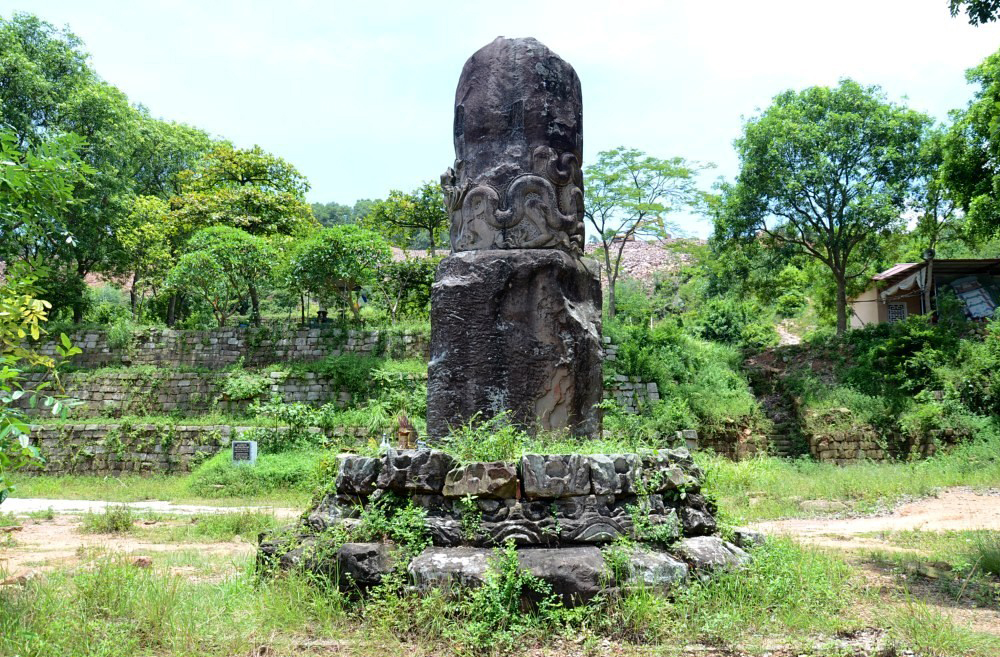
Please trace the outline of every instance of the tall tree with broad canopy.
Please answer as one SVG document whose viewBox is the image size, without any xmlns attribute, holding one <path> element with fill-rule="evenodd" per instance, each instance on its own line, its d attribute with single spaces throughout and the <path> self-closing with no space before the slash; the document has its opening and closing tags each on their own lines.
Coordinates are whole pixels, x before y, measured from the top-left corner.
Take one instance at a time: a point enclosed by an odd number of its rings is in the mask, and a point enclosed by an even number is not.
<svg viewBox="0 0 1000 657">
<path fill-rule="evenodd" d="M 37 450 L 27 444 L 29 427 L 25 417 L 14 404 L 26 394 L 20 383 L 22 365 L 46 368 L 51 371 L 57 363 L 50 357 L 38 353 L 26 342 L 29 337 L 36 340 L 43 334 L 50 304 L 39 298 L 38 278 L 46 272 L 39 258 L 6 263 L 0 274 L 0 503 L 11 488 L 9 472 L 39 459 Z M 89 170 L 74 153 L 79 141 L 71 136 L 40 143 L 22 152 L 20 140 L 13 131 L 0 131 L 0 242 L 8 242 L 14 234 L 43 238 L 51 229 L 46 219 L 71 201 L 73 187 Z M 68 357 L 81 352 L 63 334 L 56 350 L 59 356 Z M 48 398 L 42 403 L 58 416 L 67 407 L 63 401 Z"/>
<path fill-rule="evenodd" d="M 236 149 L 228 144 L 220 144 L 200 160 L 193 169 L 179 174 L 181 193 L 171 199 L 171 212 L 177 224 L 195 229 L 215 225 L 223 225 L 241 229 L 254 236 L 293 235 L 318 224 L 304 198 L 310 186 L 304 176 L 290 163 L 255 146 L 249 149 Z M 254 324 L 259 322 L 259 290 L 253 285 L 249 290 Z"/>
<path fill-rule="evenodd" d="M 1000 137 L 997 132 L 997 126 L 1000 121 L 1000 51 L 989 56 L 978 66 L 967 71 L 966 76 L 969 82 L 980 86 L 967 108 L 952 113 L 953 124 L 944 139 L 941 175 L 949 190 L 966 213 L 971 230 L 979 237 L 991 237 L 1000 235 L 1000 150 Z"/>
<path fill-rule="evenodd" d="M 836 317 L 838 334 L 847 329 L 847 285 L 865 274 L 879 253 L 879 239 L 904 226 L 903 215 L 914 179 L 920 172 L 920 143 L 930 120 L 926 115 L 888 102 L 879 87 L 866 87 L 846 78 L 835 88 L 816 86 L 798 92 L 791 90 L 777 95 L 769 108 L 746 123 L 742 136 L 734 142 L 742 165 L 735 184 L 724 189 L 724 209 L 715 222 L 715 233 L 725 240 L 751 240 L 763 233 L 778 244 L 795 245 L 804 253 L 826 265 L 836 285 Z"/>
<path fill-rule="evenodd" d="M 199 299 L 210 307 L 220 327 L 249 299 L 251 290 L 262 288 L 270 278 L 277 255 L 266 239 L 252 235 L 243 230 L 229 226 L 213 226 L 199 231 L 188 241 L 188 250 L 167 274 L 166 285 Z"/>
<path fill-rule="evenodd" d="M 286 284 L 315 296 L 323 303 L 339 302 L 350 309 L 355 320 L 361 322 L 359 300 L 360 289 L 373 284 L 380 269 L 391 261 L 391 248 L 378 233 L 352 224 L 324 228 L 299 244 L 291 255 Z"/>
<path fill-rule="evenodd" d="M 432 257 L 436 255 L 436 248 L 446 245 L 445 237 L 448 233 L 449 216 L 445 208 L 443 194 L 439 184 L 427 182 L 409 194 L 393 189 L 386 200 L 376 202 L 359 222 L 365 227 L 376 231 L 385 236 L 391 243 L 403 248 L 409 248 L 426 245 Z"/>
<path fill-rule="evenodd" d="M 585 217 L 593 227 L 601 245 L 608 293 L 608 317 L 615 317 L 615 285 L 619 275 L 622 256 L 627 241 L 637 236 L 664 237 L 674 226 L 665 216 L 686 206 L 693 206 L 703 197 L 696 184 L 698 172 L 715 165 L 687 161 L 682 158 L 660 159 L 648 155 L 637 149 L 620 147 L 598 154 L 596 162 L 585 169 Z"/>
</svg>

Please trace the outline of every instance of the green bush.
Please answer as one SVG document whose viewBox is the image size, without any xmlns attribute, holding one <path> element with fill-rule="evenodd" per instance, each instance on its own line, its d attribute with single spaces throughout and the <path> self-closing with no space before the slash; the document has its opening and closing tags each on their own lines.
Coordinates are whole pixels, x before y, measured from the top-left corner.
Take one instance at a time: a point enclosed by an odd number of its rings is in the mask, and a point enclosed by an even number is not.
<svg viewBox="0 0 1000 657">
<path fill-rule="evenodd" d="M 224 450 L 196 468 L 190 476 L 188 486 L 192 493 L 205 497 L 251 497 L 282 490 L 294 490 L 310 492 L 321 484 L 319 480 L 319 469 L 324 453 L 319 451 L 259 455 L 256 465 L 236 465 L 232 463 L 230 454 Z"/>
<path fill-rule="evenodd" d="M 776 330 L 764 310 L 752 302 L 725 297 L 710 299 L 704 303 L 695 316 L 695 326 L 700 336 L 707 340 L 733 345 L 744 349 L 757 350 L 777 344 L 778 338 Z"/>
<path fill-rule="evenodd" d="M 128 505 L 109 505 L 100 513 L 87 512 L 82 518 L 81 531 L 88 533 L 126 533 L 132 531 L 136 518 L 135 512 Z"/>
<path fill-rule="evenodd" d="M 735 347 L 706 341 L 689 335 L 676 320 L 668 319 L 655 324 L 651 330 L 647 325 L 625 326 L 609 322 L 605 331 L 619 347 L 616 362 L 605 364 L 606 376 L 618 373 L 657 383 L 662 401 L 653 405 L 643 414 L 646 433 L 668 432 L 684 428 L 718 426 L 729 420 L 748 425 L 759 424 L 763 416 L 741 369 L 742 356 Z M 617 421 L 633 422 L 627 419 L 611 417 L 612 424 Z"/>
</svg>

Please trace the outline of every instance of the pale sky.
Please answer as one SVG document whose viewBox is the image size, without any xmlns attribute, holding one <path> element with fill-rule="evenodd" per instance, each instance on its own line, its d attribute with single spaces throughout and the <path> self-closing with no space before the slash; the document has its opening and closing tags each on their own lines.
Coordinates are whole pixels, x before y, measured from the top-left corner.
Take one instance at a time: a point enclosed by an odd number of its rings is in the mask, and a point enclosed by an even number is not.
<svg viewBox="0 0 1000 657">
<path fill-rule="evenodd" d="M 352 204 L 357 198 L 381 198 L 394 188 L 407 191 L 437 177 L 454 160 L 451 132 L 454 89 L 466 58 L 497 36 L 535 36 L 574 66 L 581 80 L 584 100 L 585 166 L 600 151 L 624 144 L 663 158 L 677 155 L 719 165 L 704 181 L 707 187 L 718 174 L 732 179 L 739 166 L 732 146 L 745 118 L 754 115 L 782 90 L 834 84 L 843 76 L 883 87 L 889 97 L 945 121 L 949 110 L 965 106 L 972 94 L 963 73 L 1000 47 L 1000 25 L 974 27 L 948 14 L 948 0 L 771 0 L 547 2 L 543 0 L 494 2 L 243 0 L 0 0 L 0 16 L 27 10 L 58 26 L 67 25 L 84 40 L 96 71 L 158 117 L 189 123 L 245 147 L 256 144 L 292 162 L 311 181 L 310 201 Z M 707 235 L 709 223 L 684 216 L 681 227 L 691 234 Z"/>
</svg>

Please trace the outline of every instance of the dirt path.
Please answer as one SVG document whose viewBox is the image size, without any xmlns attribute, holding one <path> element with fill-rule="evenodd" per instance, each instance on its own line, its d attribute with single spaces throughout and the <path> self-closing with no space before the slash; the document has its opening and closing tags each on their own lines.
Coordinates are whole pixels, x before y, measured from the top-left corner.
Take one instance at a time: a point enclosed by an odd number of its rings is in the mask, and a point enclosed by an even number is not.
<svg viewBox="0 0 1000 657">
<path fill-rule="evenodd" d="M 75 566 L 98 552 L 116 552 L 131 556 L 140 555 L 151 557 L 155 563 L 158 555 L 174 552 L 193 551 L 204 557 L 241 557 L 252 554 L 256 548 L 255 537 L 225 542 L 154 542 L 129 534 L 89 534 L 80 532 L 80 521 L 78 517 L 66 515 L 57 515 L 52 520 L 24 518 L 19 530 L 10 533 L 14 546 L 0 547 L 0 570 L 14 577 L 33 571 L 39 572 Z M 161 522 L 149 524 L 166 524 Z"/>
<path fill-rule="evenodd" d="M 902 576 L 890 566 L 878 563 L 869 556 L 873 551 L 913 553 L 916 557 L 924 556 L 921 551 L 894 545 L 873 534 L 915 530 L 924 531 L 975 530 L 980 529 L 1000 531 L 1000 491 L 975 492 L 964 488 L 943 490 L 938 496 L 900 505 L 890 515 L 849 518 L 823 518 L 791 519 L 756 523 L 753 528 L 768 534 L 787 536 L 799 542 L 844 552 L 863 572 L 868 586 L 878 591 L 883 605 L 882 611 L 891 607 L 907 613 L 905 600 L 912 598 L 933 608 L 956 623 L 979 632 L 1000 634 L 1000 608 L 981 606 L 967 596 L 963 601 L 943 593 L 933 579 L 909 575 Z M 873 616 L 872 623 L 877 625 L 878 619 Z"/>
<path fill-rule="evenodd" d="M 875 538 L 860 536 L 866 534 L 912 530 L 935 531 L 984 529 L 1000 531 L 1000 491 L 974 492 L 968 489 L 957 488 L 944 490 L 937 496 L 902 505 L 888 515 L 850 518 L 813 518 L 780 520 L 757 523 L 752 527 L 767 534 L 789 536 L 801 542 L 843 549 L 875 548 L 892 549 L 888 544 Z"/>
<path fill-rule="evenodd" d="M 12 498 L 5 499 L 0 508 L 0 512 L 16 515 L 49 510 L 59 514 L 69 513 L 101 512 L 108 507 L 127 506 L 137 511 L 150 511 L 159 513 L 183 515 L 217 513 L 238 513 L 244 511 L 256 511 L 273 514 L 280 519 L 296 518 L 302 511 L 288 508 L 257 506 L 220 506 L 176 504 L 168 501 L 149 500 L 125 503 L 94 500 L 76 500 L 36 498 Z"/>
</svg>

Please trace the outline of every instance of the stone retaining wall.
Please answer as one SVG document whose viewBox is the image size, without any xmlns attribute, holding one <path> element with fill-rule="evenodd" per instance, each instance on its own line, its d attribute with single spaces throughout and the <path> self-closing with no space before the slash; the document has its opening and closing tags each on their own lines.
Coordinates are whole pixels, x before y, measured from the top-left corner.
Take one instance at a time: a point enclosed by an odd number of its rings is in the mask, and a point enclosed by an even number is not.
<svg viewBox="0 0 1000 657">
<path fill-rule="evenodd" d="M 71 373 L 63 376 L 62 381 L 68 396 L 84 402 L 70 411 L 70 417 L 116 417 L 124 415 L 201 414 L 216 410 L 224 412 L 242 412 L 254 399 L 267 400 L 278 394 L 284 402 L 304 402 L 313 404 L 334 403 L 343 408 L 354 402 L 351 392 L 342 389 L 329 379 L 310 372 L 292 375 L 281 372 L 265 373 L 269 380 L 260 393 L 246 399 L 227 399 L 223 392 L 222 381 L 227 374 L 214 372 L 180 372 L 165 370 L 137 370 L 127 369 L 97 373 Z M 44 374 L 34 373 L 25 377 L 24 389 L 31 390 L 44 378 Z M 43 409 L 30 409 L 27 395 L 19 402 L 21 407 L 33 416 L 42 413 Z M 414 382 L 420 377 L 411 377 Z"/>
<path fill-rule="evenodd" d="M 865 461 L 884 461 L 913 458 L 925 458 L 934 455 L 938 449 L 953 445 L 970 437 L 967 433 L 951 429 L 930 431 L 926 434 L 916 436 L 897 432 L 883 432 L 869 426 L 850 423 L 850 411 L 846 409 L 832 409 L 819 413 L 807 414 L 805 435 L 810 453 L 816 460 L 841 465 L 847 465 Z"/>
<path fill-rule="evenodd" d="M 225 448 L 242 429 L 221 425 L 205 426 L 121 425 L 67 424 L 59 426 L 33 426 L 30 436 L 33 445 L 37 446 L 45 461 L 44 465 L 36 471 L 48 474 L 116 475 L 124 473 L 149 474 L 163 474 L 173 472 L 187 472 L 196 464 Z"/>
<path fill-rule="evenodd" d="M 84 351 L 70 361 L 75 365 L 92 368 L 125 364 L 141 365 L 202 367 L 212 369 L 227 367 L 242 361 L 249 366 L 263 366 L 292 361 L 314 361 L 345 353 L 376 354 L 384 353 L 397 358 L 429 358 L 429 336 L 419 333 L 393 335 L 378 331 L 346 330 L 335 328 L 305 328 L 265 326 L 258 328 L 225 328 L 206 330 L 180 330 L 153 328 L 136 332 L 131 345 L 125 349 L 111 349 L 104 330 L 87 330 L 74 332 L 67 337 Z M 40 345 L 39 352 L 55 356 L 55 342 Z"/>
<path fill-rule="evenodd" d="M 656 382 L 641 382 L 638 377 L 627 377 L 623 375 L 615 375 L 612 381 L 605 379 L 604 399 L 613 398 L 622 408 L 631 413 L 636 413 L 660 399 L 658 388 Z"/>
</svg>

